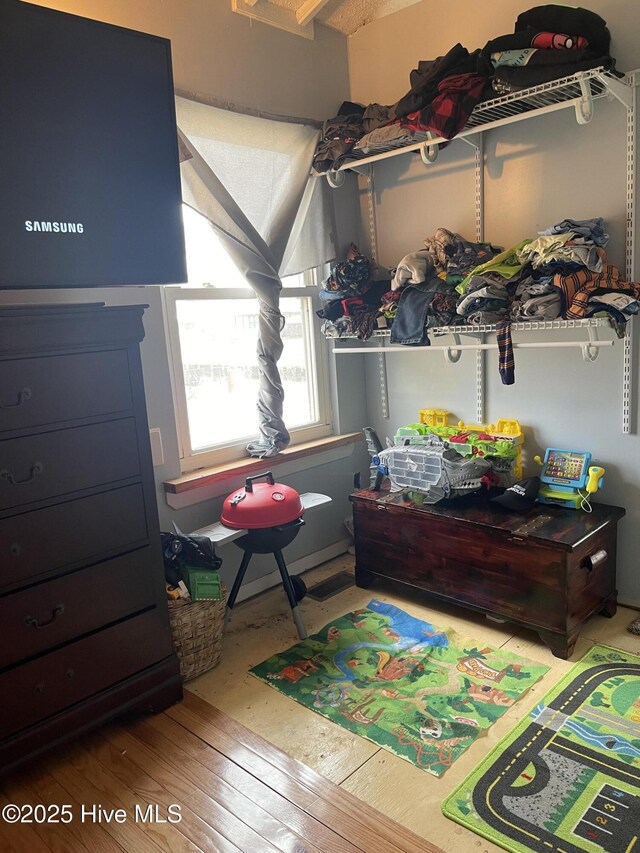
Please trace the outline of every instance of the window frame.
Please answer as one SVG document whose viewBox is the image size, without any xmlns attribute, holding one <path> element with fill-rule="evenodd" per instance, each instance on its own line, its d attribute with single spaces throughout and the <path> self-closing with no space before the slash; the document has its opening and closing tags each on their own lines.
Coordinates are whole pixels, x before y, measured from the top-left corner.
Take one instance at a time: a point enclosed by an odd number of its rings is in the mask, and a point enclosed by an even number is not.
<svg viewBox="0 0 640 853">
<path fill-rule="evenodd" d="M 246 446 L 248 442 L 256 439 L 256 434 L 239 438 L 235 441 L 195 451 L 191 446 L 185 385 L 177 315 L 176 302 L 183 300 L 200 300 L 257 299 L 256 295 L 251 288 L 223 288 L 176 286 L 162 287 L 162 302 L 170 372 L 171 386 L 179 449 L 181 473 L 185 473 L 200 468 L 213 466 L 247 459 Z M 314 393 L 318 414 L 318 421 L 310 425 L 289 429 L 291 437 L 291 446 L 333 435 L 331 415 L 327 341 L 314 314 L 320 306 L 317 284 L 318 271 L 310 270 L 303 273 L 304 287 L 283 287 L 280 296 L 309 299 L 308 310 L 303 313 L 306 334 L 312 345 L 311 352 L 307 352 L 307 368 L 312 376 L 316 377 Z"/>
</svg>

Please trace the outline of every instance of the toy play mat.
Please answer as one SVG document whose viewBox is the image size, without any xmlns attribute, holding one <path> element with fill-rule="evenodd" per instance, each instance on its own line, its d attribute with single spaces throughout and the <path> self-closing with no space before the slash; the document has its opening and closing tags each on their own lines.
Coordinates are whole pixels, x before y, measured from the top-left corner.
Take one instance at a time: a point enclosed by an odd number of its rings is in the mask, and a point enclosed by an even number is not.
<svg viewBox="0 0 640 853">
<path fill-rule="evenodd" d="M 438 777 L 549 669 L 545 666 L 462 637 L 450 629 L 441 629 L 414 617 L 394 606 L 372 599 L 367 607 L 344 615 L 286 651 L 272 657 L 250 670 L 254 675 L 296 701 Z"/>
<path fill-rule="evenodd" d="M 443 814 L 510 851 L 544 851 L 548 853 L 603 853 L 638 853 L 640 849 L 640 657 L 597 644 L 585 655 L 522 722 L 494 748 L 488 757 L 443 803 Z"/>
</svg>

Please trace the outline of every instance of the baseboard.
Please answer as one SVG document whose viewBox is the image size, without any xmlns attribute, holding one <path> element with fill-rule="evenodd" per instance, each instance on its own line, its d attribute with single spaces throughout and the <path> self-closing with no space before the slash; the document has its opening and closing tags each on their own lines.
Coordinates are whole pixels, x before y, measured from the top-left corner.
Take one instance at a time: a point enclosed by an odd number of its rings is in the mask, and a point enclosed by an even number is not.
<svg viewBox="0 0 640 853">
<path fill-rule="evenodd" d="M 332 544 L 323 549 L 309 554 L 286 565 L 291 575 L 297 575 L 345 553 L 352 540 L 348 538 Z M 255 580 L 241 587 L 236 603 L 245 600 L 281 583 L 281 577 L 277 570 Z"/>
</svg>

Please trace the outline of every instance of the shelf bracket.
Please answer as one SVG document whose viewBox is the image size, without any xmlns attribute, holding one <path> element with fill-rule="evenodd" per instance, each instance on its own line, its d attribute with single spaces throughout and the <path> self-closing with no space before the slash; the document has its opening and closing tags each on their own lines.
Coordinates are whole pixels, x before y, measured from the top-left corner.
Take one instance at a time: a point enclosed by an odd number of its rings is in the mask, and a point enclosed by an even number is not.
<svg viewBox="0 0 640 853">
<path fill-rule="evenodd" d="M 419 150 L 422 161 L 426 166 L 436 162 L 439 152 L 439 145 L 436 143 L 431 143 L 428 141 L 436 136 L 430 130 L 427 134 L 428 139 L 424 144 L 420 146 Z"/>
<path fill-rule="evenodd" d="M 335 189 L 340 187 L 344 184 L 345 180 L 345 171 L 330 170 L 326 172 L 326 178 L 328 183 L 330 187 Z"/>
<path fill-rule="evenodd" d="M 476 415 L 477 423 L 481 424 L 485 422 L 484 399 L 485 401 L 485 360 L 484 349 L 476 349 L 475 361 L 476 373 Z M 485 336 L 481 335 L 480 340 L 484 345 Z"/>
<path fill-rule="evenodd" d="M 349 170 L 355 172 L 360 175 L 368 178 L 371 173 L 372 165 L 361 165 L 357 164 L 349 164 Z M 344 174 L 344 172 L 341 173 Z"/>
<path fill-rule="evenodd" d="M 587 329 L 590 343 L 586 343 L 582 345 L 582 357 L 585 362 L 595 362 L 599 353 L 599 346 L 591 346 L 591 343 L 598 340 L 597 328 L 589 326 Z"/>
<path fill-rule="evenodd" d="M 456 346 L 443 348 L 443 353 L 446 361 L 453 364 L 458 363 L 462 354 L 462 350 L 458 348 L 461 343 L 459 334 L 453 334 L 452 336 Z"/>
<path fill-rule="evenodd" d="M 370 252 L 373 261 L 377 262 L 378 258 L 377 241 L 377 231 L 375 201 L 374 174 L 373 164 L 369 164 L 365 173 L 367 189 L 367 202 L 369 225 Z M 383 419 L 389 419 L 389 402 L 386 357 L 384 351 L 378 353 L 378 373 L 379 391 L 380 413 Z M 383 351 L 385 346 L 386 341 L 383 341 Z"/>
<path fill-rule="evenodd" d="M 378 369 L 379 391 L 380 415 L 385 419 L 389 419 L 389 410 L 388 389 L 386 363 L 386 358 L 384 352 L 379 352 L 378 357 Z"/>
<path fill-rule="evenodd" d="M 484 138 L 482 134 L 478 134 L 475 149 L 475 166 L 474 170 L 475 178 L 475 210 L 476 236 L 477 242 L 484 242 Z"/>
<path fill-rule="evenodd" d="M 632 108 L 634 100 L 634 90 L 633 85 L 630 85 L 616 78 L 603 74 L 597 74 L 596 78 L 605 86 L 607 93 L 616 99 L 628 110 Z"/>
<path fill-rule="evenodd" d="M 482 135 L 479 133 L 475 134 L 470 134 L 466 136 L 460 136 L 459 139 L 464 142 L 476 149 L 479 149 L 481 145 Z"/>
<path fill-rule="evenodd" d="M 589 123 L 593 117 L 593 102 L 590 83 L 582 77 L 579 80 L 581 92 L 581 97 L 575 101 L 575 106 L 576 120 L 578 124 L 583 125 Z"/>
<path fill-rule="evenodd" d="M 633 361 L 633 322 L 631 319 L 626 324 L 624 341 L 623 342 L 623 373 L 622 396 L 622 430 L 623 434 L 630 434 L 632 430 L 631 418 L 632 414 Z"/>
<path fill-rule="evenodd" d="M 347 170 L 343 169 L 341 170 L 328 170 L 325 174 L 329 186 L 335 189 L 341 187 L 344 183 Z M 348 170 L 368 178 L 370 174 L 370 167 L 354 164 L 350 164 Z"/>
</svg>

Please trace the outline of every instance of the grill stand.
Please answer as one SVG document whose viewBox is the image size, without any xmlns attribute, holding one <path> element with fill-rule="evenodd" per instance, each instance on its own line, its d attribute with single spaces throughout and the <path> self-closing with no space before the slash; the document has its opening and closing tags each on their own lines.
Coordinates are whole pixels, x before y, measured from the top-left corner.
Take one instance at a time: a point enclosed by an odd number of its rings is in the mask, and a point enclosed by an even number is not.
<svg viewBox="0 0 640 853">
<path fill-rule="evenodd" d="M 298 605 L 298 599 L 281 550 L 274 550 L 273 553 L 281 575 L 282 583 L 290 605 L 294 622 L 300 639 L 306 639 L 308 635 Z M 245 550 L 228 599 L 225 617 L 225 625 L 229 622 L 235 602 L 254 551 Z"/>
<path fill-rule="evenodd" d="M 232 529 L 220 522 L 201 528 L 193 533 L 208 537 L 214 545 L 221 546 L 232 541 L 245 552 L 230 592 L 225 617 L 225 624 L 228 623 L 250 561 L 254 553 L 273 553 L 281 575 L 283 586 L 290 604 L 293 619 L 300 639 L 306 639 L 308 635 L 297 604 L 306 595 L 306 586 L 301 578 L 289 575 L 282 553 L 282 548 L 292 541 L 305 521 L 301 518 L 283 528 L 263 528 L 252 531 L 245 529 Z M 306 514 L 332 501 L 328 495 L 310 492 L 299 495 Z"/>
</svg>

